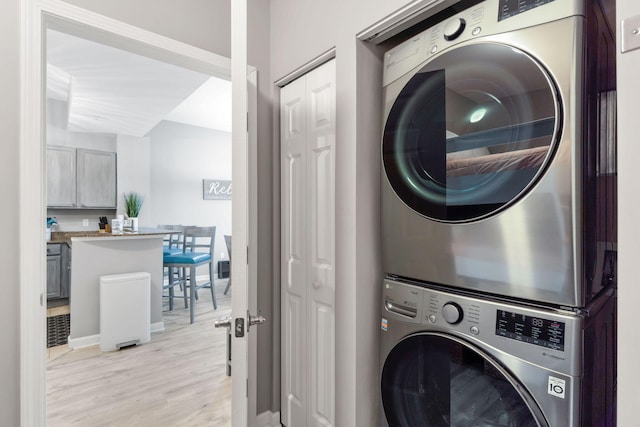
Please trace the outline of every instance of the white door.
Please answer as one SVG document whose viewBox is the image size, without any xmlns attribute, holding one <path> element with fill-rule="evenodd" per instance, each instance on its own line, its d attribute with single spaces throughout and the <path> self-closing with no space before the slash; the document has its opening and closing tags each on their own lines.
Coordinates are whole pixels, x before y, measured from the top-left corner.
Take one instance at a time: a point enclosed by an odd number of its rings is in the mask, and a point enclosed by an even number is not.
<svg viewBox="0 0 640 427">
<path fill-rule="evenodd" d="M 233 186 L 232 209 L 232 255 L 231 274 L 233 278 L 232 315 L 230 320 L 231 334 L 232 374 L 232 427 L 252 426 L 256 424 L 256 381 L 257 345 L 255 327 L 264 320 L 256 314 L 257 298 L 257 252 L 256 247 L 257 225 L 257 137 L 256 132 L 257 120 L 256 116 L 257 100 L 257 74 L 254 70 L 248 77 L 247 50 L 247 0 L 232 1 L 231 12 L 232 29 L 231 46 L 232 108 L 232 174 Z"/>
<path fill-rule="evenodd" d="M 282 220 L 281 290 L 282 300 L 282 423 L 290 427 L 307 426 L 330 426 L 334 424 L 335 397 L 335 275 L 334 271 L 335 251 L 335 60 L 331 60 L 282 88 L 280 105 L 281 121 L 281 170 Z"/>
</svg>

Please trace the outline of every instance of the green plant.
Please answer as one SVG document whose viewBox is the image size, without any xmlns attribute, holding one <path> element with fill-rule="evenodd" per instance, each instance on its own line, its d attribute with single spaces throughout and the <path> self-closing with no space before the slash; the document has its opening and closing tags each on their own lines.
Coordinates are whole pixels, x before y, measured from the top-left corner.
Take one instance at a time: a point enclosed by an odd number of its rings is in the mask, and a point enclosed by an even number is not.
<svg viewBox="0 0 640 427">
<path fill-rule="evenodd" d="M 137 193 L 133 192 L 128 193 L 124 193 L 123 197 L 125 205 L 125 212 L 128 218 L 137 218 L 143 203 L 143 197 Z"/>
</svg>

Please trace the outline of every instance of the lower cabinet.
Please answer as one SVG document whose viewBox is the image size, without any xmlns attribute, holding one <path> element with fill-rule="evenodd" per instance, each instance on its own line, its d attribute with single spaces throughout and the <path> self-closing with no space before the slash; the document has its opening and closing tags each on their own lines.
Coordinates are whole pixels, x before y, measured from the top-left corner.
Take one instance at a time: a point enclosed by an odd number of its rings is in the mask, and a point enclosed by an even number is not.
<svg viewBox="0 0 640 427">
<path fill-rule="evenodd" d="M 65 298 L 69 298 L 70 270 L 70 250 L 66 243 L 51 243 L 47 245 L 47 299 Z"/>
</svg>

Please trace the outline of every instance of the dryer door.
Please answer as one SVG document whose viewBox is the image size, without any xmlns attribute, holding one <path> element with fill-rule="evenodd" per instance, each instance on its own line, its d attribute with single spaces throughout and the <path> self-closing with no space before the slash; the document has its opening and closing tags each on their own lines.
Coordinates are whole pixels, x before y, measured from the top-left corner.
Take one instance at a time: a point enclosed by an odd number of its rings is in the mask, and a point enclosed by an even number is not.
<svg viewBox="0 0 640 427">
<path fill-rule="evenodd" d="M 468 222 L 487 217 L 504 209 L 524 195 L 542 174 L 553 155 L 562 125 L 562 115 L 558 92 L 547 72 L 537 60 L 519 49 L 503 44 L 484 42 L 457 47 L 436 57 L 416 72 L 399 92 L 387 115 L 382 144 L 384 169 L 390 185 L 403 202 L 421 215 L 441 222 Z"/>
<path fill-rule="evenodd" d="M 535 427 L 548 426 L 540 410 L 530 396 L 524 394 L 526 389 L 504 369 L 481 351 L 455 338 L 435 333 L 422 333 L 407 337 L 396 345 L 389 354 L 383 367 L 381 388 L 384 411 L 389 425 L 394 427 L 477 426 L 502 426 Z"/>
</svg>

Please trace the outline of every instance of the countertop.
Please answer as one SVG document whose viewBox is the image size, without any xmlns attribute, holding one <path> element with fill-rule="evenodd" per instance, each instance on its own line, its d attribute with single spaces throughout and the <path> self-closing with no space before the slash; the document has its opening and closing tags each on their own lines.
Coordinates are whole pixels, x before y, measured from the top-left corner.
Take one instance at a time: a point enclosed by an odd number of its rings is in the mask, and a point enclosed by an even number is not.
<svg viewBox="0 0 640 427">
<path fill-rule="evenodd" d="M 151 237 L 161 235 L 176 233 L 176 231 L 163 229 L 140 227 L 137 232 L 125 231 L 122 233 L 108 233 L 96 231 L 69 231 L 51 232 L 51 240 L 46 243 L 66 243 L 70 245 L 72 238 L 121 238 L 126 237 L 128 238 L 140 236 L 147 236 Z"/>
</svg>

